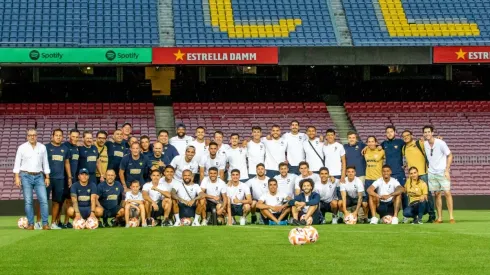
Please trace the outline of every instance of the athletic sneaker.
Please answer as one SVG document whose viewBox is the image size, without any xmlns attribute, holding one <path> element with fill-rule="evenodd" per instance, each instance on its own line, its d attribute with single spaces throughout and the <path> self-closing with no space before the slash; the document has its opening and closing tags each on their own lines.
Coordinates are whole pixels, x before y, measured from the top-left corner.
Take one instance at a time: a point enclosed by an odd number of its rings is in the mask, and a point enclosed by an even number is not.
<svg viewBox="0 0 490 275">
<path fill-rule="evenodd" d="M 245 224 L 246 226 L 246 218 L 244 217 L 240 217 L 240 225 L 244 226 Z"/>
<path fill-rule="evenodd" d="M 399 224 L 399 219 L 397 217 L 393 217 L 392 219 L 392 223 L 390 224 Z"/>
<path fill-rule="evenodd" d="M 51 225 L 51 229 L 54 230 L 60 230 L 63 229 L 56 224 L 57 223 L 52 223 Z"/>
<path fill-rule="evenodd" d="M 68 229 L 72 229 L 73 227 L 73 226 L 69 221 L 68 223 L 63 226 L 66 227 Z"/>
<path fill-rule="evenodd" d="M 180 220 L 176 220 L 176 222 L 172 225 L 176 227 L 178 226 L 181 226 L 181 224 Z"/>
<path fill-rule="evenodd" d="M 305 226 L 306 224 L 306 220 L 302 219 L 299 221 L 300 225 Z"/>
<path fill-rule="evenodd" d="M 125 228 L 130 228 L 129 224 L 126 224 Z"/>
<path fill-rule="evenodd" d="M 169 219 L 165 219 L 161 224 L 162 227 L 171 226 L 172 225 L 170 220 Z"/>
<path fill-rule="evenodd" d="M 264 225 L 265 224 L 263 220 L 262 215 L 260 215 L 258 220 L 258 224 L 260 225 Z"/>
<path fill-rule="evenodd" d="M 42 228 L 41 222 L 36 222 L 34 225 L 34 229 L 37 230 L 41 230 Z"/>
<path fill-rule="evenodd" d="M 336 216 L 332 218 L 332 224 L 338 224 L 338 216 L 337 218 Z"/>
<path fill-rule="evenodd" d="M 278 224 L 283 226 L 284 225 L 288 225 L 288 222 L 285 220 L 283 220 L 279 222 L 280 223 Z"/>
<path fill-rule="evenodd" d="M 376 217 L 372 217 L 370 221 L 370 224 L 378 224 L 379 219 Z"/>
<path fill-rule="evenodd" d="M 208 224 L 208 223 L 207 219 L 203 219 L 201 223 L 201 226 L 207 226 Z"/>
<path fill-rule="evenodd" d="M 405 224 L 409 222 L 409 219 L 406 217 L 404 217 L 402 221 L 403 224 Z"/>
<path fill-rule="evenodd" d="M 143 226 L 141 227 L 147 227 L 149 226 L 145 223 L 141 225 Z"/>
<path fill-rule="evenodd" d="M 417 218 L 416 218 L 410 223 L 413 224 L 423 224 L 422 221 L 421 221 Z"/>
<path fill-rule="evenodd" d="M 192 224 L 192 226 L 200 226 L 200 225 L 199 221 L 195 219 Z"/>
<path fill-rule="evenodd" d="M 297 220 L 295 219 L 294 218 L 290 224 L 294 226 L 299 226 L 300 224 L 301 223 Z"/>
<path fill-rule="evenodd" d="M 277 223 L 272 220 L 269 220 L 269 223 L 267 224 L 272 225 L 277 225 Z"/>
</svg>

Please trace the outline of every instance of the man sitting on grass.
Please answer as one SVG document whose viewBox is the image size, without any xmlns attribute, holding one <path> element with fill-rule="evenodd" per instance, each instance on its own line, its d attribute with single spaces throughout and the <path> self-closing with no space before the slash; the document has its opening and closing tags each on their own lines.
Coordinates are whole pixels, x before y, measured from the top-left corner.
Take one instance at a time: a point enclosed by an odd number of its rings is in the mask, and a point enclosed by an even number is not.
<svg viewBox="0 0 490 275">
<path fill-rule="evenodd" d="M 292 225 L 305 225 L 320 224 L 323 219 L 319 210 L 320 196 L 317 192 L 313 192 L 315 185 L 314 180 L 308 178 L 302 179 L 299 183 L 299 185 L 301 192 L 300 194 L 296 195 L 294 199 L 289 201 L 289 205 L 292 206 L 292 212 L 293 218 Z"/>
<path fill-rule="evenodd" d="M 278 181 L 274 178 L 268 179 L 268 192 L 262 195 L 257 204 L 257 208 L 259 209 L 265 224 L 274 225 L 288 225 L 286 220 L 291 210 L 290 205 L 289 207 L 288 202 L 291 198 L 286 195 L 282 193 L 278 193 Z"/>
</svg>

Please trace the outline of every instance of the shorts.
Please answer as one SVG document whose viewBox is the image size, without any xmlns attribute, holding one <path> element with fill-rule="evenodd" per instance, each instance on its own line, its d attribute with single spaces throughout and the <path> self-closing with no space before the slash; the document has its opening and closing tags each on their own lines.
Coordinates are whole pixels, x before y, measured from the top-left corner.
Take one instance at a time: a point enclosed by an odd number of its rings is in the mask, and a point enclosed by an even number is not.
<svg viewBox="0 0 490 275">
<path fill-rule="evenodd" d="M 279 171 L 273 170 L 266 170 L 266 176 L 270 178 L 272 178 L 280 174 Z"/>
<path fill-rule="evenodd" d="M 366 179 L 364 185 L 365 193 L 363 197 L 363 202 L 368 202 L 368 196 L 369 196 L 367 191 L 370 186 L 376 181 L 374 180 L 370 180 Z"/>
<path fill-rule="evenodd" d="M 393 201 L 385 202 L 380 201 L 379 205 L 376 210 L 376 211 L 379 215 L 381 218 L 387 215 L 394 216 L 394 206 Z"/>
<path fill-rule="evenodd" d="M 350 207 L 357 206 L 358 200 L 358 198 L 353 198 L 349 196 L 346 196 L 346 208 Z"/>
<path fill-rule="evenodd" d="M 320 209 L 321 213 L 325 213 L 327 212 L 334 213 L 332 212 L 331 203 L 329 202 L 320 201 Z"/>
<path fill-rule="evenodd" d="M 130 207 L 129 214 L 129 218 L 139 218 L 139 209 L 133 208 L 135 207 Z"/>
<path fill-rule="evenodd" d="M 158 217 L 162 216 L 164 211 L 163 210 L 162 202 L 162 201 L 160 200 L 156 201 L 156 203 L 157 204 L 159 208 L 156 212 L 150 204 L 150 209 L 151 215 L 149 216 L 156 218 L 154 217 Z"/>
<path fill-rule="evenodd" d="M 200 185 L 200 174 L 198 173 L 197 172 L 194 176 L 193 182 L 199 185 Z"/>
<path fill-rule="evenodd" d="M 266 217 L 262 215 L 261 214 L 262 218 L 262 219 L 265 225 L 268 225 L 270 220 L 271 219 L 269 219 Z M 281 212 L 277 212 L 279 213 L 271 213 L 275 218 L 279 219 L 279 218 L 281 214 Z"/>
<path fill-rule="evenodd" d="M 196 209 L 196 205 L 195 204 L 192 206 L 188 206 L 184 204 L 179 202 L 178 204 L 179 208 L 179 214 L 181 218 L 190 218 L 194 217 Z"/>
<path fill-rule="evenodd" d="M 313 220 L 312 224 L 313 224 L 317 225 L 321 223 L 324 219 L 320 211 L 319 212 L 318 210 L 314 212 L 312 216 L 311 216 Z M 300 212 L 298 216 L 299 219 L 301 219 L 301 216 L 304 214 L 306 214 L 306 212 Z"/>
<path fill-rule="evenodd" d="M 429 190 L 433 192 L 446 191 L 450 191 L 450 181 L 443 175 L 441 175 L 429 173 L 428 178 L 429 184 L 428 182 L 429 188 Z"/>
<path fill-rule="evenodd" d="M 86 219 L 90 217 L 91 213 L 91 208 L 90 206 L 88 207 L 79 207 L 80 214 L 82 218 L 86 220 Z"/>
<path fill-rule="evenodd" d="M 59 203 L 64 201 L 64 194 L 65 184 L 64 179 L 50 179 L 50 184 L 46 189 L 46 191 L 48 199 L 49 199 L 51 193 L 51 199 L 53 202 L 57 202 Z"/>
<path fill-rule="evenodd" d="M 64 182 L 63 199 L 66 200 L 71 200 L 70 188 L 68 186 L 68 182 L 67 178 L 65 178 Z M 76 178 L 72 178 L 72 184 L 76 182 L 77 181 Z"/>
<path fill-rule="evenodd" d="M 239 205 L 231 204 L 231 215 L 234 216 L 242 216 L 243 214 L 243 205 Z"/>
<path fill-rule="evenodd" d="M 117 206 L 111 208 L 107 208 L 103 207 L 104 212 L 103 213 L 103 217 L 106 218 L 112 218 L 116 217 L 117 214 L 121 208 L 118 204 Z"/>
<path fill-rule="evenodd" d="M 218 203 L 217 203 L 213 201 L 207 200 L 206 203 L 206 212 L 213 212 L 213 209 L 216 209 Z M 220 201 L 219 203 L 221 203 Z"/>
</svg>

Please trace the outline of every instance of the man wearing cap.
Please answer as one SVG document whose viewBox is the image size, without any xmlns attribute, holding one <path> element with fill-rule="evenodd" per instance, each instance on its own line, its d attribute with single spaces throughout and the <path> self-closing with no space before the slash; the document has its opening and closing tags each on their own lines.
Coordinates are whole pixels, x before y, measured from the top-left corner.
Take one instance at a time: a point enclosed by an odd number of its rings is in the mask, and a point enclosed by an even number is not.
<svg viewBox="0 0 490 275">
<path fill-rule="evenodd" d="M 177 150 L 180 155 L 184 155 L 187 147 L 191 143 L 193 139 L 191 136 L 187 136 L 186 133 L 186 126 L 181 123 L 177 125 L 177 136 L 171 138 L 170 140 L 170 144 L 174 146 Z"/>
<path fill-rule="evenodd" d="M 98 218 L 103 216 L 103 209 L 97 206 L 96 199 L 97 201 L 97 185 L 93 182 L 89 182 L 89 172 L 85 167 L 79 170 L 78 177 L 79 181 L 73 184 L 70 190 L 71 195 L 73 204 L 74 205 L 67 210 L 67 215 L 71 218 L 75 220 L 81 219 L 88 219 L 89 217 L 98 219 Z"/>
<path fill-rule="evenodd" d="M 34 230 L 33 191 L 34 189 L 40 204 L 42 220 L 42 230 L 50 230 L 48 223 L 49 212 L 48 207 L 48 202 L 46 189 L 50 184 L 50 171 L 46 147 L 42 144 L 37 142 L 37 132 L 34 128 L 27 131 L 27 142 L 19 146 L 16 154 L 13 172 L 15 176 L 15 185 L 22 188 L 24 199 L 25 210 L 28 221 L 28 230 Z"/>
</svg>

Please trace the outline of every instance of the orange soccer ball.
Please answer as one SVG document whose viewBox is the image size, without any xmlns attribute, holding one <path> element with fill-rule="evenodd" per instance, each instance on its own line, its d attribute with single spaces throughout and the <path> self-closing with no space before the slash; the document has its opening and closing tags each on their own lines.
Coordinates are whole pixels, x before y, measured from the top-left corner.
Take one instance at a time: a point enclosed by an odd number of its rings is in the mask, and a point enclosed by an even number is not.
<svg viewBox="0 0 490 275">
<path fill-rule="evenodd" d="M 299 245 L 303 245 L 307 243 L 307 238 L 305 230 L 301 228 L 295 228 L 290 231 L 288 236 L 289 242 L 293 245 L 297 246 Z"/>
</svg>

